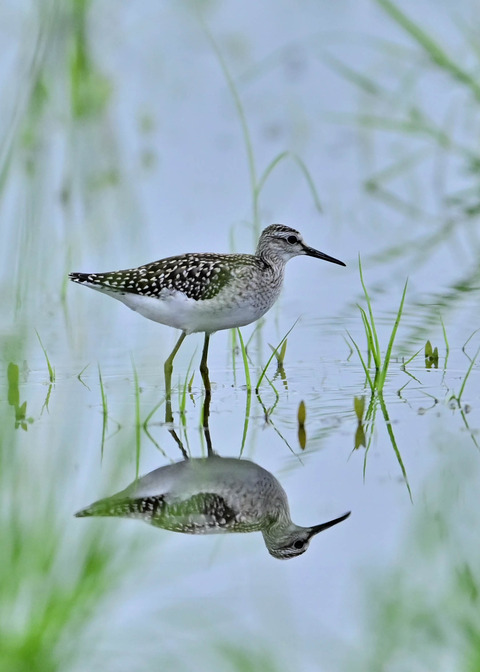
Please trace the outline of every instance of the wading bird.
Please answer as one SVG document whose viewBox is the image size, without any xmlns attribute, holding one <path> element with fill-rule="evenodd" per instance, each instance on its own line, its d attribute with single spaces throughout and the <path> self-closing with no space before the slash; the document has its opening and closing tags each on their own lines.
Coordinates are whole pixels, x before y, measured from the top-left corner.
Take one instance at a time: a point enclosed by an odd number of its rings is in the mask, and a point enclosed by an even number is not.
<svg viewBox="0 0 480 672">
<path fill-rule="evenodd" d="M 187 334 L 204 331 L 205 336 L 200 369 L 206 391 L 210 392 L 207 362 L 210 335 L 216 331 L 243 326 L 258 320 L 273 306 L 281 291 L 286 263 L 295 256 L 305 255 L 345 266 L 343 262 L 306 245 L 298 231 L 280 224 L 273 224 L 264 229 L 259 239 L 255 254 L 245 254 L 189 253 L 167 258 L 132 269 L 101 273 L 70 273 L 69 277 L 73 281 L 104 293 L 119 300 L 133 310 L 152 320 L 181 330 L 181 335 L 164 365 L 167 394 L 170 390 L 174 358 Z"/>
</svg>

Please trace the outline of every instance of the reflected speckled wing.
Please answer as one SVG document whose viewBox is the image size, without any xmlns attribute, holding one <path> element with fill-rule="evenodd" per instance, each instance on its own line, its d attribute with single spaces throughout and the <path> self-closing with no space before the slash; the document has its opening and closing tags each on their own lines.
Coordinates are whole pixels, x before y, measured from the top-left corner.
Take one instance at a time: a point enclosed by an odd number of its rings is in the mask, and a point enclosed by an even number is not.
<svg viewBox="0 0 480 672">
<path fill-rule="evenodd" d="M 184 500 L 174 501 L 168 501 L 164 495 L 135 498 L 124 497 L 120 498 L 115 497 L 103 499 L 80 511 L 75 515 L 79 517 L 102 516 L 115 517 L 140 518 L 153 525 L 167 530 L 195 534 L 216 531 L 222 531 L 236 525 L 237 514 L 226 502 L 224 498 L 214 493 L 198 493 Z"/>
</svg>

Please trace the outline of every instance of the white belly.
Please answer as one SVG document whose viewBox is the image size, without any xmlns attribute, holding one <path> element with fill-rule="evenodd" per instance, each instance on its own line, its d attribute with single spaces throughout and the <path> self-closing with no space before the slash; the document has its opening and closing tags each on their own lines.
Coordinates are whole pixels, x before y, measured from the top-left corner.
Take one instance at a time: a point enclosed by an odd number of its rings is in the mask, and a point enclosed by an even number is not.
<svg viewBox="0 0 480 672">
<path fill-rule="evenodd" d="M 255 306 L 241 298 L 226 303 L 217 297 L 207 300 L 194 300 L 187 297 L 181 292 L 174 291 L 162 292 L 160 298 L 156 298 L 129 293 L 112 292 L 91 284 L 89 286 L 122 302 L 130 308 L 149 319 L 181 330 L 187 333 L 200 332 L 212 333 L 216 331 L 247 325 L 259 319 L 269 309 L 270 305 Z"/>
</svg>

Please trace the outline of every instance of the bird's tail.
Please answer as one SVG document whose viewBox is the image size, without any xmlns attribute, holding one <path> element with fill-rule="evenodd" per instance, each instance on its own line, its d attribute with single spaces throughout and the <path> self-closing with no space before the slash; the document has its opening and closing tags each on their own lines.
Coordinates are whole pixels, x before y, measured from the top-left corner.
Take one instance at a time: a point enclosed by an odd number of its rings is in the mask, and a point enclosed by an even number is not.
<svg viewBox="0 0 480 672">
<path fill-rule="evenodd" d="M 75 517 L 116 517 L 139 518 L 148 518 L 153 516 L 159 512 L 164 506 L 164 500 L 163 496 L 156 496 L 154 497 L 144 497 L 140 498 L 122 497 L 118 498 L 114 497 L 102 499 L 75 513 Z"/>
<path fill-rule="evenodd" d="M 69 274 L 69 279 L 74 282 L 82 284 L 91 282 L 91 279 L 89 278 L 89 274 L 85 273 L 76 272 L 72 272 L 70 273 Z"/>
</svg>

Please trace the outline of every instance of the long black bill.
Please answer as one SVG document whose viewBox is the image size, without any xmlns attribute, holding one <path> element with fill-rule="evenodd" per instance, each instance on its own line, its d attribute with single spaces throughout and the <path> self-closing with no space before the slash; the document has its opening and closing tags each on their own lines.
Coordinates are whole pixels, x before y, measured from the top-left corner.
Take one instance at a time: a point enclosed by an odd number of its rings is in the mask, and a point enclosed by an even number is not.
<svg viewBox="0 0 480 672">
<path fill-rule="evenodd" d="M 345 263 L 322 252 L 310 247 L 304 245 L 303 249 L 305 254 L 309 256 L 327 261 L 333 263 L 343 266 L 347 265 Z"/>
<path fill-rule="evenodd" d="M 311 537 L 341 522 L 342 522 L 350 516 L 351 512 L 350 511 L 337 518 L 321 524 L 312 527 L 310 537 Z"/>
</svg>

